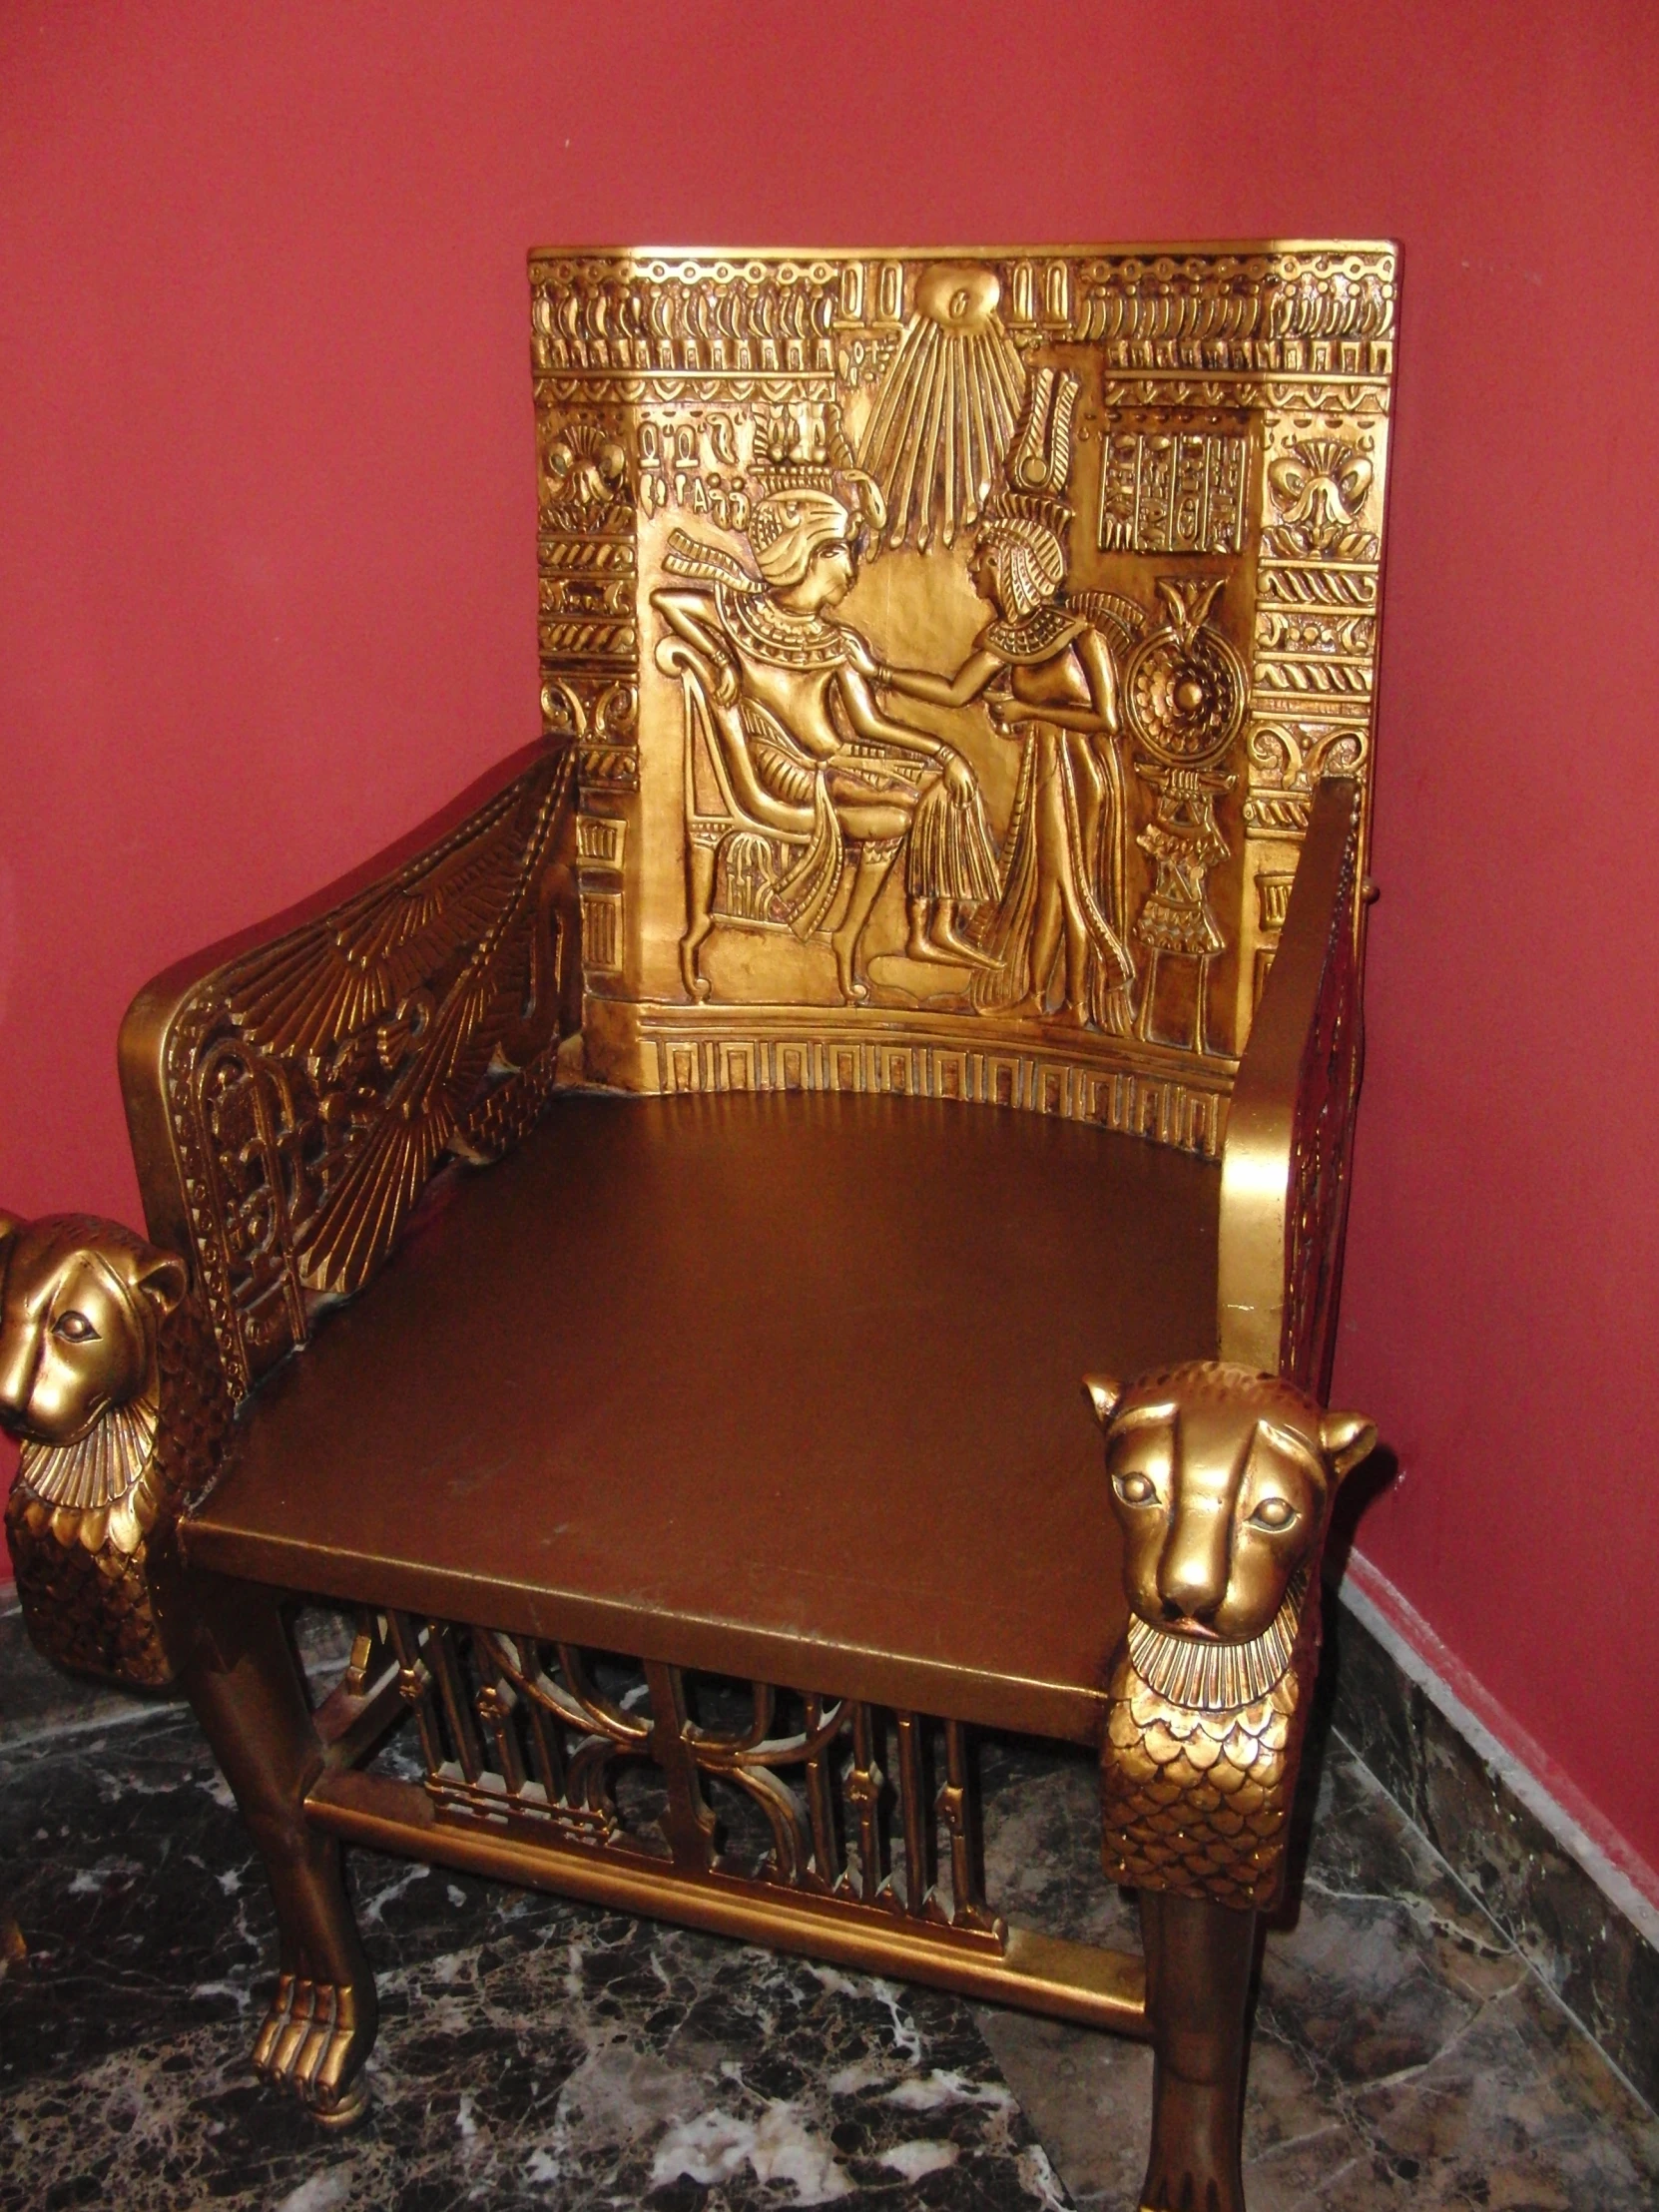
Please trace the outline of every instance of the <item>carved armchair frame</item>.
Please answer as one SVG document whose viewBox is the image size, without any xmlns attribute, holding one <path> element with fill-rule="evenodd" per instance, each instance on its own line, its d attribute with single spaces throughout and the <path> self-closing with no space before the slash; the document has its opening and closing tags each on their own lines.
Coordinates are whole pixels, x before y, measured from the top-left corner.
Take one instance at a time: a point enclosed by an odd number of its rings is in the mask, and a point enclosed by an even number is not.
<svg viewBox="0 0 1659 2212">
<path fill-rule="evenodd" d="M 1224 773 L 1152 763 L 1146 912 L 1187 869 L 1186 912 L 1152 925 L 1135 1034 L 1014 1038 L 1017 1091 L 961 1093 L 1028 1106 L 1090 1097 L 1098 1120 L 1220 1157 L 1217 1366 L 1156 1378 L 1178 1423 L 1231 1390 L 1302 1451 L 1313 1503 L 1271 1673 L 1188 1694 L 1159 1687 L 1143 1621 L 1090 1695 L 989 1708 L 971 1684 L 846 1659 L 810 1684 L 806 1656 L 629 1620 L 597 1598 L 558 1615 L 522 1591 L 471 1609 L 441 1577 L 321 1589 L 363 1609 L 350 1667 L 313 1714 L 280 1621 L 285 1586 L 249 1578 L 204 1517 L 236 1409 L 386 1260 L 434 1176 L 489 1163 L 527 1134 L 557 1089 L 587 1077 L 638 1089 L 737 1088 L 736 1063 L 805 1036 L 800 1010 L 702 1003 L 698 797 L 683 759 L 685 924 L 653 943 L 641 854 L 653 831 L 641 761 L 642 517 L 721 478 L 694 437 L 677 482 L 661 408 L 689 407 L 722 346 L 744 347 L 749 408 L 774 373 L 815 399 L 867 341 L 879 376 L 904 347 L 934 273 L 892 259 L 841 257 L 813 279 L 824 306 L 763 336 L 629 318 L 628 297 L 680 299 L 731 276 L 724 262 L 532 261 L 543 470 L 543 738 L 367 868 L 266 927 L 182 963 L 140 993 L 124 1025 L 120 1060 L 150 1239 L 73 1221 L 0 1225 L 7 1353 L 21 1340 L 24 1289 L 66 1252 L 98 1254 L 130 1311 L 149 1428 L 99 1496 L 75 1489 L 21 1382 L 0 1378 L 0 1413 L 26 1440 L 6 1519 L 31 1635 L 52 1658 L 136 1684 L 178 1683 L 193 1703 L 267 1862 L 281 1922 L 281 1974 L 254 2059 L 335 2125 L 362 2109 L 374 1987 L 339 1877 L 341 1843 L 393 1851 L 1151 2038 L 1158 2058 L 1154 2139 L 1143 2204 L 1240 2206 L 1239 2106 L 1256 1914 L 1276 1900 L 1319 1629 L 1319 1552 L 1330 1495 L 1372 1433 L 1325 1415 L 1357 1101 L 1383 432 L 1391 371 L 1392 250 L 1279 248 L 990 259 L 1027 357 L 1089 331 L 1105 362 L 1099 434 L 1139 468 L 1152 409 L 1193 421 L 1200 478 L 1250 439 L 1259 509 L 1213 527 L 1262 561 L 1252 657 L 1207 624 L 1204 593 L 1169 593 L 1160 684 L 1203 664 L 1242 690 Z M 1145 1960 L 1008 1927 L 985 1894 L 970 1729 L 983 1721 L 1078 1739 L 1101 1750 L 1105 1872 L 1142 1893 Z M 1215 806 L 1237 808 L 1249 844 L 1222 993 L 1244 1043 L 1232 1057 L 1206 1035 L 1209 942 L 1195 931 Z M 937 1017 L 857 1005 L 819 1015 L 828 1088 L 867 1014 L 880 1066 L 942 1066 L 950 1039 Z M 1148 1021 L 1160 950 L 1197 951 L 1198 996 L 1185 1048 L 1160 1043 Z M 725 1852 L 713 1802 L 735 1791 L 770 1840 L 758 1867 Z M 368 1770 L 388 1731 L 409 1720 L 421 1746 L 423 1784 Z M 647 1849 L 619 1806 L 619 1775 L 655 1776 L 658 1840 Z M 1150 528 L 1131 480 L 1122 512 L 1098 493 L 1102 549 Z M 657 652 L 665 687 L 712 714 L 707 673 Z M 709 1720 L 687 1688 L 707 1668 L 749 1685 Z M 1092 1384 L 1112 1453 L 1137 1393 Z M 875 517 L 897 545 L 926 510 L 891 493 Z M 633 1653 L 641 1692 L 626 1703 L 598 1651 Z M 879 397 L 853 473 L 882 474 Z M 1243 1745 L 1243 1795 L 1218 1794 L 1214 1774 Z M 671 973 L 679 1003 L 654 1001 L 641 975 Z"/>
</svg>

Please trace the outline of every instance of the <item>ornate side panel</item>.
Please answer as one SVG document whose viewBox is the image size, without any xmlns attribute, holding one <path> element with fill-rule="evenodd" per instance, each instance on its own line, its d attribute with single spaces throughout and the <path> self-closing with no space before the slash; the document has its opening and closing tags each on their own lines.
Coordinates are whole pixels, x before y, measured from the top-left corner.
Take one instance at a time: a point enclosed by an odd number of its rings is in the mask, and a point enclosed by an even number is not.
<svg viewBox="0 0 1659 2212">
<path fill-rule="evenodd" d="M 875 1088 L 954 1094 L 1097 1120 L 1212 1154 L 1294 874 L 1313 782 L 1333 769 L 1368 777 L 1386 426 L 1392 364 L 1395 257 L 1386 246 L 1320 245 L 1053 255 L 533 255 L 531 324 L 540 444 L 543 697 L 548 727 L 577 745 L 589 1068 L 645 1089 Z"/>
<path fill-rule="evenodd" d="M 427 1794 L 441 1820 L 694 1880 L 723 1877 L 801 1900 L 892 1918 L 958 1942 L 999 1950 L 1004 1931 L 985 1904 L 978 1806 L 965 1731 L 960 1724 L 775 1688 L 686 1675 L 676 1668 L 395 1613 L 390 1618 L 401 1692 L 418 1728 Z"/>
<path fill-rule="evenodd" d="M 512 1145 L 537 1116 L 556 1083 L 558 1042 L 579 1024 L 581 979 L 576 879 L 576 748 L 551 749 L 447 836 L 343 903 L 201 977 L 175 1007 L 160 1047 L 165 1110 L 205 1307 L 231 1386 L 238 1395 L 306 1335 L 317 1301 L 357 1291 L 380 1266 L 430 1177 L 449 1160 L 488 1161 Z"/>
</svg>

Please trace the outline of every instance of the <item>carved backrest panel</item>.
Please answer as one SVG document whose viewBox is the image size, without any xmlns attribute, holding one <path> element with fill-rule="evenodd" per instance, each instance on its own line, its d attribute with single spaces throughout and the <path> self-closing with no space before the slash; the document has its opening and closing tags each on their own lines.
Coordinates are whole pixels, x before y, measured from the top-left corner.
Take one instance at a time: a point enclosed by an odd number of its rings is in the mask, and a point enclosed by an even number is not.
<svg viewBox="0 0 1659 2212">
<path fill-rule="evenodd" d="M 134 1006 L 123 1038 L 151 1228 L 167 1242 L 187 1235 L 224 1367 L 237 1395 L 306 1337 L 318 1301 L 359 1290 L 382 1264 L 426 1183 L 447 1161 L 493 1159 L 528 1129 L 554 1087 L 559 1040 L 578 1023 L 580 978 L 573 840 L 575 759 L 568 749 L 538 750 L 538 757 L 459 824 L 371 882 L 272 940 L 189 979 L 175 998 L 162 983 Z M 156 1084 L 171 1158 L 147 1172 L 142 1129 Z M 159 1041 L 151 999 L 162 993 Z"/>
<path fill-rule="evenodd" d="M 530 262 L 539 446 L 543 704 L 548 730 L 575 740 L 581 769 L 578 837 L 589 1071 L 644 1090 L 874 1088 L 960 1095 L 1082 1116 L 1210 1154 L 1284 916 L 1314 783 L 1334 773 L 1369 781 L 1395 288 L 1390 247 L 1333 244 L 1029 255 L 535 254 Z"/>
</svg>

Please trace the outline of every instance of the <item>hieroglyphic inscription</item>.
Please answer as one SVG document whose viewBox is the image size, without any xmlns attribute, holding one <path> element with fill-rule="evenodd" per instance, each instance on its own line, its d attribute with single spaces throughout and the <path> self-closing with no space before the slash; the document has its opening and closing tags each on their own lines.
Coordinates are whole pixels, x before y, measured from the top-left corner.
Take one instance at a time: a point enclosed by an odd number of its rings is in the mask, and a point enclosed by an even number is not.
<svg viewBox="0 0 1659 2212">
<path fill-rule="evenodd" d="M 1246 440 L 1242 435 L 1188 430 L 1158 431 L 1113 432 L 1106 440 L 1101 486 L 1099 541 L 1102 550 L 1153 553 L 1235 553 L 1243 550 Z"/>
</svg>

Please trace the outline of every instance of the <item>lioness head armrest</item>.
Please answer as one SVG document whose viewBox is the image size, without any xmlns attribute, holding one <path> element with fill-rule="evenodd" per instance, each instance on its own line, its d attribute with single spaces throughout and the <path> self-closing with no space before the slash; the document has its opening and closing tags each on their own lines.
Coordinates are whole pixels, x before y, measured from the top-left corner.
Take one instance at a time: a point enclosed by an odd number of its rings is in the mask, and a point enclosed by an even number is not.
<svg viewBox="0 0 1659 2212">
<path fill-rule="evenodd" d="M 172 1530 L 185 1500 L 212 1481 L 231 1405 L 220 1363 L 195 1306 L 184 1261 L 111 1222 L 80 1215 L 47 1216 L 28 1223 L 0 1213 L 0 1424 L 22 1447 L 5 1519 L 27 1626 L 42 1653 L 66 1665 L 148 1686 L 173 1678 L 183 1623 L 166 1593 L 174 1575 Z"/>
<path fill-rule="evenodd" d="M 1085 1384 L 1105 1433 L 1110 1505 L 1122 1532 L 1129 1629 L 1113 1664 L 1102 1772 L 1106 1869 L 1120 1882 L 1245 1907 L 1271 1904 L 1282 1882 L 1284 1845 L 1319 1638 L 1318 1567 L 1336 1487 L 1376 1444 L 1375 1426 L 1358 1415 L 1325 1411 L 1310 1394 L 1277 1377 L 1224 1363 L 1190 1363 L 1144 1377 L 1127 1388 L 1101 1378 Z"/>
</svg>

